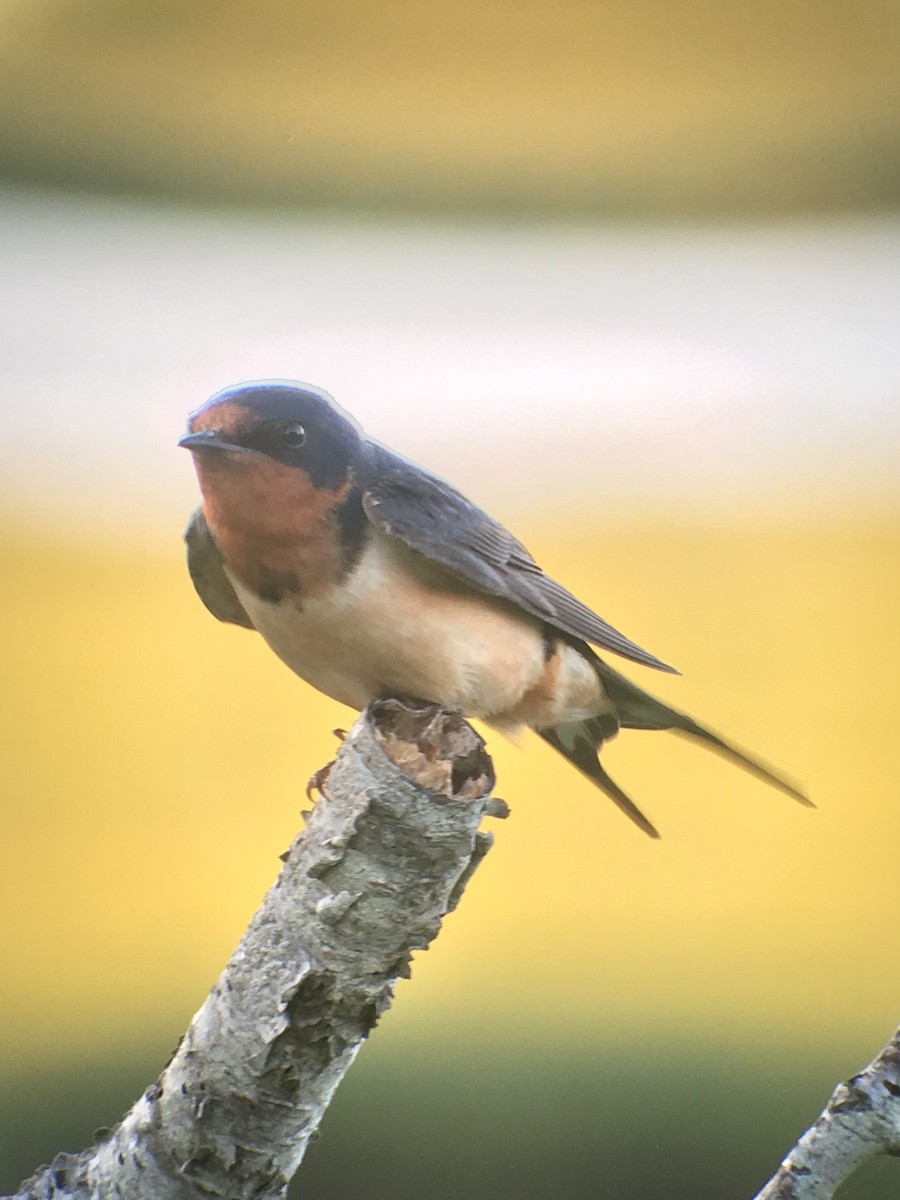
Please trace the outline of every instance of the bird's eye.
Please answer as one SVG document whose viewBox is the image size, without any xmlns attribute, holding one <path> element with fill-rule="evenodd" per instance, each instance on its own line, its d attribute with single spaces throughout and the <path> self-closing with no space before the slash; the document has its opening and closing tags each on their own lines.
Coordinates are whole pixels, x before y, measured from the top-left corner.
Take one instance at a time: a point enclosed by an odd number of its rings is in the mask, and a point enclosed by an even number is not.
<svg viewBox="0 0 900 1200">
<path fill-rule="evenodd" d="M 281 430 L 281 440 L 284 446 L 289 449 L 298 449 L 305 443 L 306 437 L 306 433 L 304 427 L 298 423 L 290 423 L 283 426 Z"/>
</svg>

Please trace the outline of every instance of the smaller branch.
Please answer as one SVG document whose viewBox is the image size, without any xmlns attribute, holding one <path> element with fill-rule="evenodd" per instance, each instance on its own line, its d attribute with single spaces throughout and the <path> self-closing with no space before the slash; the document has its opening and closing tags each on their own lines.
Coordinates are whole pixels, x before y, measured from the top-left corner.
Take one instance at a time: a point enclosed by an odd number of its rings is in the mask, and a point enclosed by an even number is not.
<svg viewBox="0 0 900 1200">
<path fill-rule="evenodd" d="M 114 1130 L 100 1131 L 93 1146 L 77 1154 L 62 1153 L 23 1184 L 13 1200 L 281 1200 L 334 1092 L 381 1013 L 389 1006 L 397 978 L 408 976 L 412 951 L 428 947 L 493 839 L 477 830 L 484 813 L 503 815 L 502 802 L 488 799 L 494 773 L 482 741 L 458 714 L 395 700 L 373 702 L 340 747 L 323 796 L 284 858 L 286 864 L 166 1068 Z"/>
<path fill-rule="evenodd" d="M 784 1161 L 776 1174 L 754 1200 L 829 1200 L 839 1185 L 864 1161 L 878 1154 L 900 1155 L 900 1031 L 899 1027 L 892 1040 L 862 1072 L 838 1086 L 816 1123 L 806 1132 Z"/>
</svg>

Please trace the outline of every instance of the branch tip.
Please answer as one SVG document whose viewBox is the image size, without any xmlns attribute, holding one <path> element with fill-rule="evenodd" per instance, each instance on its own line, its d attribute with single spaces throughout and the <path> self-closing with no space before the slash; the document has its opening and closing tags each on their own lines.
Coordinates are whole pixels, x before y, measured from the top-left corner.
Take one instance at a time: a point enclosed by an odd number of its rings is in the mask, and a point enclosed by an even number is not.
<svg viewBox="0 0 900 1200">
<path fill-rule="evenodd" d="M 373 701 L 366 711 L 366 720 L 373 735 L 390 761 L 418 786 L 449 798 L 476 800 L 487 797 L 495 784 L 494 770 L 483 740 L 459 713 L 446 711 L 433 704 L 413 699 L 390 697 Z"/>
</svg>

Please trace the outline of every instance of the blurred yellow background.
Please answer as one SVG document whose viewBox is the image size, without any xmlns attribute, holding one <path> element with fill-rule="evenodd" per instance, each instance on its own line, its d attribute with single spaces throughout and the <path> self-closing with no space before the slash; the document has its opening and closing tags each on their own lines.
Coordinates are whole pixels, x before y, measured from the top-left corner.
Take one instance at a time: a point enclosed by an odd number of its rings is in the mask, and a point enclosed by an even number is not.
<svg viewBox="0 0 900 1200">
<path fill-rule="evenodd" d="M 841 1077 L 864 1065 L 900 1019 L 900 972 L 894 952 L 900 810 L 893 781 L 900 597 L 900 203 L 897 10 L 891 5 L 530 5 L 198 4 L 6 2 L 0 9 L 5 55 L 0 66 L 0 615 L 4 688 L 0 825 L 0 1191 L 10 1190 L 39 1160 L 113 1122 L 156 1073 L 242 933 L 306 807 L 303 786 L 353 716 L 296 680 L 253 634 L 215 623 L 192 592 L 179 535 L 197 497 L 190 459 L 175 446 L 189 408 L 238 378 L 291 375 L 329 388 L 373 435 L 451 479 L 512 528 L 548 570 L 624 632 L 684 671 L 681 679 L 625 672 L 802 783 L 819 807 L 811 813 L 675 736 L 625 731 L 604 753 L 610 772 L 652 816 L 664 836 L 653 844 L 538 739 L 487 737 L 511 819 L 494 825 L 496 847 L 353 1069 L 298 1180 L 306 1194 L 533 1196 L 689 1197 L 753 1194 Z M 874 1168 L 841 1197 L 896 1195 L 897 1177 Z"/>
<path fill-rule="evenodd" d="M 664 833 L 661 846 L 639 836 L 602 797 L 529 734 L 518 747 L 487 733 L 511 819 L 495 830 L 498 846 L 403 1002 L 455 1025 L 454 1013 L 492 1002 L 535 970 L 565 984 L 554 1005 L 598 1027 L 666 1018 L 684 1026 L 844 1038 L 858 1025 L 889 1019 L 897 999 L 897 972 L 866 969 L 875 946 L 888 944 L 896 917 L 889 849 L 900 834 L 900 814 L 891 789 L 890 721 L 900 569 L 900 529 L 887 521 L 782 531 L 765 524 L 721 529 L 668 521 L 635 526 L 600 515 L 572 531 L 545 525 L 531 540 L 541 558 L 585 596 L 600 595 L 692 669 L 686 679 L 660 679 L 654 690 L 726 728 L 804 782 L 820 809 L 811 814 L 674 736 L 624 732 L 604 755 L 612 770 L 648 808 Z M 4 912 L 17 912 L 17 897 L 30 897 L 7 931 L 4 1030 L 7 1052 L 28 1040 L 36 1054 L 82 1053 L 97 1039 L 159 1013 L 176 1017 L 214 976 L 277 867 L 276 855 L 296 829 L 305 778 L 334 752 L 330 730 L 352 714 L 297 682 L 253 634 L 215 624 L 193 596 L 177 547 L 138 555 L 21 536 L 3 539 L 8 572 L 2 613 L 13 692 L 7 721 Z M 516 1020 L 548 1021 L 546 984 L 516 999 Z M 47 1034 L 47 1001 L 72 1012 L 66 1028 Z M 866 978 L 863 991 L 835 983 Z"/>
</svg>

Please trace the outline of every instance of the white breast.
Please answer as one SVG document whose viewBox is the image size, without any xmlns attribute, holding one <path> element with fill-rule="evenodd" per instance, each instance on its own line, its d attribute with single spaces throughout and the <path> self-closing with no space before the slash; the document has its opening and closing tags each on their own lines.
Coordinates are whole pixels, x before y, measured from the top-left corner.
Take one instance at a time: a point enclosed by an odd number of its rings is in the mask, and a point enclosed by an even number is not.
<svg viewBox="0 0 900 1200">
<path fill-rule="evenodd" d="M 380 693 L 398 693 L 426 699 L 475 717 L 499 716 L 512 710 L 540 677 L 546 663 L 539 623 L 471 592 L 453 590 L 448 576 L 425 579 L 412 570 L 414 554 L 396 541 L 374 531 L 352 573 L 330 592 L 307 600 L 284 599 L 277 604 L 261 600 L 231 577 L 231 582 L 252 622 L 277 655 L 297 674 L 324 693 L 359 710 Z"/>
</svg>

